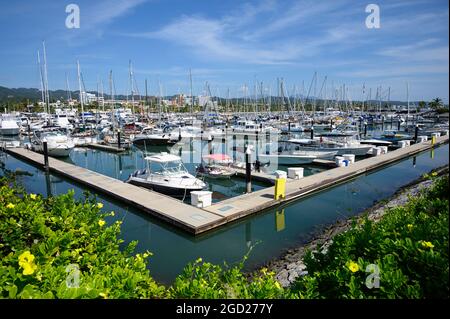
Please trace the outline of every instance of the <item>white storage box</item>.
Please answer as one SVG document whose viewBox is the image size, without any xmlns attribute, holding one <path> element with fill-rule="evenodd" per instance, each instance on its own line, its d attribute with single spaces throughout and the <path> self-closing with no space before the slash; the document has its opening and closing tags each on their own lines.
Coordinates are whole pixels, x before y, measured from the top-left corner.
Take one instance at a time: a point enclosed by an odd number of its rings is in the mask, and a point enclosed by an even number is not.
<svg viewBox="0 0 450 319">
<path fill-rule="evenodd" d="M 288 177 L 292 179 L 298 179 L 303 178 L 304 174 L 304 168 L 298 167 L 294 168 L 288 168 Z"/>
<path fill-rule="evenodd" d="M 342 155 L 344 159 L 349 161 L 349 164 L 351 164 L 355 163 L 355 155 L 353 154 L 344 154 Z"/>
<path fill-rule="evenodd" d="M 377 147 L 381 150 L 381 154 L 387 154 L 388 152 L 388 146 L 381 146 Z"/>
<path fill-rule="evenodd" d="M 212 192 L 210 191 L 192 191 L 191 194 L 191 205 L 196 206 L 194 207 L 202 208 L 206 207 L 211 206 L 212 200 Z"/>
</svg>

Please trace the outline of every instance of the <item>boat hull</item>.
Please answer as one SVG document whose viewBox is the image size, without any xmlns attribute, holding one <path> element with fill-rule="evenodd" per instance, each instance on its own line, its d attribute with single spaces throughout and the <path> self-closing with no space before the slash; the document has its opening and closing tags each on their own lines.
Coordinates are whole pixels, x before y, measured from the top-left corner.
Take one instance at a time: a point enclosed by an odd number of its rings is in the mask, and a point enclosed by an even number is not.
<svg viewBox="0 0 450 319">
<path fill-rule="evenodd" d="M 20 128 L 18 127 L 16 128 L 1 128 L 0 131 L 0 135 L 12 136 L 19 135 L 20 131 Z"/>
<path fill-rule="evenodd" d="M 151 183 L 143 179 L 132 177 L 130 177 L 126 182 L 134 185 L 142 187 L 164 194 L 177 197 L 190 196 L 190 191 L 200 191 L 205 187 L 197 186 L 191 186 L 184 188 L 175 187 L 158 184 Z"/>
</svg>

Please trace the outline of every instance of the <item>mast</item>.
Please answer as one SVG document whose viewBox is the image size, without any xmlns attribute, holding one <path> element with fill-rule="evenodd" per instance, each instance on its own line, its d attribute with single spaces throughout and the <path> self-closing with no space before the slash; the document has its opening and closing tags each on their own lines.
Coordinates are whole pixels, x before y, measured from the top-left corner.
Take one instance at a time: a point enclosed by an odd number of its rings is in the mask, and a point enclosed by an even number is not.
<svg viewBox="0 0 450 319">
<path fill-rule="evenodd" d="M 409 98 L 409 82 L 406 83 L 407 95 L 407 116 L 406 123 L 408 123 L 409 113 L 410 112 L 409 105 L 410 105 Z"/>
<path fill-rule="evenodd" d="M 102 106 L 102 111 L 104 111 L 105 102 L 104 101 L 104 94 L 103 81 L 104 80 L 100 79 L 101 96 Z"/>
<path fill-rule="evenodd" d="M 191 100 L 190 107 L 190 117 L 193 117 L 193 102 L 194 102 L 193 98 L 192 81 L 192 76 L 191 69 L 189 69 L 189 73 L 190 87 L 190 96 Z"/>
<path fill-rule="evenodd" d="M 44 86 L 46 101 L 46 112 L 50 114 L 49 101 L 48 80 L 47 64 L 46 51 L 45 45 L 45 41 L 43 41 L 43 46 L 44 64 Z"/>
<path fill-rule="evenodd" d="M 39 70 L 40 81 L 41 87 L 41 98 L 44 105 L 44 112 L 45 110 L 45 97 L 43 76 L 42 72 L 42 68 L 40 60 L 40 54 L 38 49 L 37 54 L 37 58 Z"/>
<path fill-rule="evenodd" d="M 109 81 L 110 94 L 111 102 L 111 117 L 113 128 L 113 132 L 114 130 L 115 125 L 114 108 L 114 101 L 113 84 L 113 74 L 112 70 L 110 70 Z"/>
<path fill-rule="evenodd" d="M 133 76 L 132 63 L 130 59 L 129 62 L 129 74 L 130 86 L 131 94 L 132 108 L 132 112 L 134 116 L 134 91 L 133 80 Z"/>
<path fill-rule="evenodd" d="M 77 61 L 77 71 L 79 87 L 79 92 L 81 108 L 82 118 L 83 128 L 85 128 L 84 108 L 83 95 L 81 82 L 81 78 L 80 65 L 78 59 Z"/>
<path fill-rule="evenodd" d="M 148 112 L 149 114 L 148 109 L 149 111 L 148 104 L 148 92 L 147 81 L 147 77 L 145 80 L 145 105 L 147 108 L 147 119 L 148 117 Z"/>
</svg>

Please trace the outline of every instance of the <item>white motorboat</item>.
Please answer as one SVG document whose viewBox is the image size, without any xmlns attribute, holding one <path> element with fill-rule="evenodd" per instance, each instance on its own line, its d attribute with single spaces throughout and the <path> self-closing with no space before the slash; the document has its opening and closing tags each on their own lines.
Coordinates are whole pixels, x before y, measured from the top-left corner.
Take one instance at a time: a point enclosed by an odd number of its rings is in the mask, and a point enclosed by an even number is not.
<svg viewBox="0 0 450 319">
<path fill-rule="evenodd" d="M 6 135 L 10 136 L 19 135 L 20 131 L 20 128 L 17 122 L 17 118 L 9 114 L 2 114 L 1 118 L 0 119 L 0 134 L 2 135 Z"/>
<path fill-rule="evenodd" d="M 145 157 L 146 165 L 145 169 L 136 171 L 130 175 L 126 182 L 162 193 L 177 196 L 189 196 L 191 191 L 198 191 L 205 188 L 206 184 L 189 173 L 183 163 L 180 157 L 175 155 L 164 152 L 159 154 Z"/>
<path fill-rule="evenodd" d="M 68 137 L 66 133 L 58 129 L 48 129 L 41 131 L 36 131 L 31 139 L 31 143 L 30 145 L 32 150 L 38 152 L 43 153 L 44 149 L 43 142 L 47 140 L 47 145 L 48 155 L 54 157 L 67 157 L 75 146 L 72 138 Z"/>
<path fill-rule="evenodd" d="M 339 140 L 334 140 L 327 138 L 322 137 L 318 138 L 308 139 L 289 139 L 288 142 L 296 145 L 294 150 L 303 151 L 336 151 L 337 155 L 352 154 L 356 156 L 364 156 L 375 146 L 370 144 L 362 144 L 355 138 L 348 138 L 346 135 L 343 139 Z"/>
<path fill-rule="evenodd" d="M 152 146 L 165 145 L 172 144 L 171 136 L 167 133 L 163 133 L 162 129 L 150 127 L 146 127 L 138 134 L 132 139 L 132 143 L 136 145 L 143 146 Z"/>
<path fill-rule="evenodd" d="M 247 120 L 241 120 L 236 123 L 236 125 L 232 126 L 232 132 L 237 133 L 246 133 L 250 134 L 263 133 L 268 133 L 277 134 L 281 132 L 280 130 L 271 126 L 265 126 L 261 123 L 259 124 L 253 121 Z"/>
<path fill-rule="evenodd" d="M 263 163 L 269 162 L 272 164 L 276 163 L 280 165 L 299 165 L 308 164 L 312 163 L 315 159 L 333 159 L 337 155 L 338 151 L 320 151 L 305 150 L 301 151 L 284 152 L 273 154 L 258 154 L 259 161 Z"/>
</svg>

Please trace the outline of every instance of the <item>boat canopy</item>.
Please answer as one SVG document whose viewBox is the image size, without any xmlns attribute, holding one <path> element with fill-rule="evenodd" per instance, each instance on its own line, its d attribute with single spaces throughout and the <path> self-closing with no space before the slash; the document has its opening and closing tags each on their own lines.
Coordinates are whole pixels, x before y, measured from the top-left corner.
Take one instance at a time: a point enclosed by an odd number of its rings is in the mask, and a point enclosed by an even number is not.
<svg viewBox="0 0 450 319">
<path fill-rule="evenodd" d="M 155 155 L 145 157 L 144 159 L 151 162 L 160 163 L 176 162 L 181 161 L 181 158 L 178 156 L 171 154 L 166 153 L 163 153 Z"/>
<path fill-rule="evenodd" d="M 231 159 L 231 158 L 229 155 L 225 154 L 216 153 L 218 154 L 210 154 L 203 156 L 203 159 L 207 160 L 220 161 L 230 161 Z"/>
</svg>

